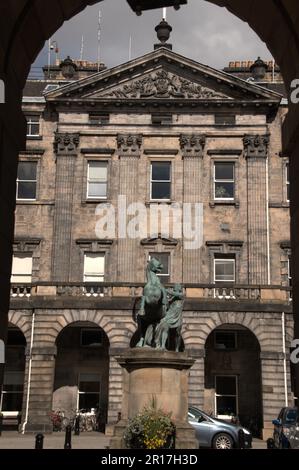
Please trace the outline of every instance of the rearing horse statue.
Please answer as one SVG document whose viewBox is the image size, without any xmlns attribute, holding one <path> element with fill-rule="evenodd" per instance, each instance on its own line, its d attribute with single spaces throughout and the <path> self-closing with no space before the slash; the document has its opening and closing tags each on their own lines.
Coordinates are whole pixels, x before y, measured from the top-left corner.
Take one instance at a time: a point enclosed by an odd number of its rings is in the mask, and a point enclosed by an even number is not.
<svg viewBox="0 0 299 470">
<path fill-rule="evenodd" d="M 153 346 L 155 335 L 155 330 L 157 325 L 166 314 L 168 306 L 168 301 L 167 292 L 165 288 L 162 284 L 157 274 L 162 272 L 163 266 L 160 261 L 153 257 L 148 263 L 146 274 L 147 282 L 144 288 L 140 309 L 137 317 L 140 333 L 140 339 L 137 345 L 137 347 Z"/>
</svg>

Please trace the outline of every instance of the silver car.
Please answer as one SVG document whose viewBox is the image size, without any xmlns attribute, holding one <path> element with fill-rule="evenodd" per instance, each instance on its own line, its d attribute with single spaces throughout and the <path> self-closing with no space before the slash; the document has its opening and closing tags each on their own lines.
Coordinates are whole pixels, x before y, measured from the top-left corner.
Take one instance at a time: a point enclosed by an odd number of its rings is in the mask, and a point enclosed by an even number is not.
<svg viewBox="0 0 299 470">
<path fill-rule="evenodd" d="M 197 408 L 189 407 L 188 416 L 188 421 L 195 429 L 196 433 L 196 437 L 199 443 L 199 447 L 219 449 L 231 449 L 239 447 L 239 431 L 243 431 L 244 441 L 244 448 L 248 449 L 252 447 L 252 435 L 247 429 L 212 417 Z"/>
</svg>

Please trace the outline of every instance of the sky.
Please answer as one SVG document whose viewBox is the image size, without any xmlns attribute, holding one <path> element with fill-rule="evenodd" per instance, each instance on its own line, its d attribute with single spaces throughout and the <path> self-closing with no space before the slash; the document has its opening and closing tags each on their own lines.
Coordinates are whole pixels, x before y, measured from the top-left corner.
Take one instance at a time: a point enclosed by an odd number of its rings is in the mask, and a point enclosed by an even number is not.
<svg viewBox="0 0 299 470">
<path fill-rule="evenodd" d="M 96 61 L 98 52 L 98 26 L 99 10 L 101 10 L 101 28 L 100 57 L 107 67 L 111 67 L 128 61 L 130 48 L 130 36 L 132 41 L 131 57 L 135 58 L 153 50 L 153 45 L 157 40 L 155 28 L 162 18 L 162 10 L 145 11 L 141 17 L 137 17 L 124 0 L 106 0 L 86 9 L 78 15 L 64 24 L 60 30 L 56 32 L 52 39 L 57 41 L 60 52 L 60 58 L 64 59 L 69 54 L 73 59 L 80 58 L 82 43 L 82 35 L 84 38 L 83 59 L 87 60 Z M 253 60 L 260 56 L 265 60 L 272 60 L 271 55 L 265 45 L 249 26 L 223 8 L 211 4 L 202 0 L 188 0 L 188 5 L 176 11 L 172 8 L 167 8 L 167 20 L 173 28 L 171 39 L 174 51 L 204 64 L 217 68 L 222 68 L 228 65 L 229 61 L 242 60 Z M 41 67 L 48 63 L 48 48 L 47 44 L 35 62 L 34 67 Z M 56 58 L 53 52 L 51 61 Z"/>
</svg>

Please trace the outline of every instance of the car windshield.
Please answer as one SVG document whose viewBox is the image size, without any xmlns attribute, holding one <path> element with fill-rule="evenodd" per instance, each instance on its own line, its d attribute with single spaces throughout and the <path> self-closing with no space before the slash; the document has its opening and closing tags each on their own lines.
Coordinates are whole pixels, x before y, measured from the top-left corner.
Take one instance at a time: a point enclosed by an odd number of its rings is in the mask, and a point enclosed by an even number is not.
<svg viewBox="0 0 299 470">
<path fill-rule="evenodd" d="M 296 409 L 290 409 L 292 410 L 288 410 L 285 417 L 285 423 L 288 424 L 292 424 L 296 423 L 297 419 L 297 417 L 298 413 Z"/>
<path fill-rule="evenodd" d="M 199 410 L 195 408 L 189 408 L 188 413 L 189 418 L 190 418 L 196 421 L 201 421 L 206 419 L 202 412 Z"/>
</svg>

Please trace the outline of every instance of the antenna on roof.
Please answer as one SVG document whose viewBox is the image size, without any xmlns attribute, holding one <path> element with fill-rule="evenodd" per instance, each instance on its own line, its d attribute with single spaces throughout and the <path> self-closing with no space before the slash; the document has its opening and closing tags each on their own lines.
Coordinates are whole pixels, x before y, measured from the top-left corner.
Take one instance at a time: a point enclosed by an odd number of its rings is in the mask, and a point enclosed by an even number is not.
<svg viewBox="0 0 299 470">
<path fill-rule="evenodd" d="M 81 47 L 80 56 L 80 61 L 83 61 L 84 51 L 84 36 L 82 35 Z"/>
<path fill-rule="evenodd" d="M 101 45 L 101 33 L 102 15 L 101 10 L 99 10 L 99 14 L 98 31 L 98 51 L 97 55 L 98 73 L 100 69 L 100 63 Z"/>
</svg>

